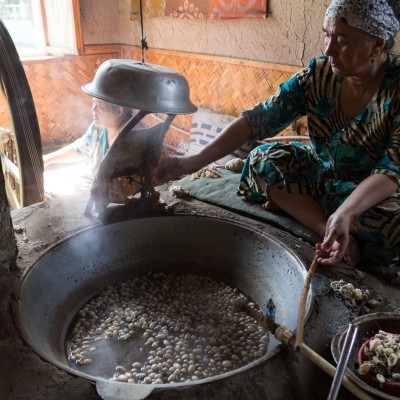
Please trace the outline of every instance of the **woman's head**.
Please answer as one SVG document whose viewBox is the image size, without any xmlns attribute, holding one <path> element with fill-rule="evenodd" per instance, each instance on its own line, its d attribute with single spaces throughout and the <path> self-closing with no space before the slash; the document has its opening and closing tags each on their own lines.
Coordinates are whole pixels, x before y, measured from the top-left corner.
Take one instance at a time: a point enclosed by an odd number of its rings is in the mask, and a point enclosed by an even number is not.
<svg viewBox="0 0 400 400">
<path fill-rule="evenodd" d="M 371 36 L 385 40 L 393 39 L 396 34 L 400 29 L 399 17 L 400 13 L 400 5 L 398 0 L 333 0 L 326 10 L 325 17 L 336 18 L 349 25 Z"/>
<path fill-rule="evenodd" d="M 99 126 L 106 128 L 117 128 L 124 124 L 131 118 L 132 114 L 132 109 L 124 107 L 111 103 L 101 100 L 97 98 L 93 97 L 92 100 L 92 114 L 94 123 Z"/>
<path fill-rule="evenodd" d="M 326 53 L 330 58 L 333 72 L 339 75 L 348 76 L 360 76 L 368 74 L 374 69 L 374 63 L 383 51 L 393 45 L 393 37 L 400 28 L 399 22 L 395 15 L 395 11 L 386 0 L 333 0 L 326 12 L 323 27 L 325 34 Z"/>
</svg>

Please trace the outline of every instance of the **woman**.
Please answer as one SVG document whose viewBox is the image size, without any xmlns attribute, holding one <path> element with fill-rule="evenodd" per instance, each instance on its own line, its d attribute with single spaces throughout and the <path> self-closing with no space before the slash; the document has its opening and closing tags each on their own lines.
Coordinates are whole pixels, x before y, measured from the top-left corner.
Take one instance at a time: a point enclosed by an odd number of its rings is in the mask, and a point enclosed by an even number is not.
<svg viewBox="0 0 400 400">
<path fill-rule="evenodd" d="M 43 156 L 44 168 L 53 163 L 68 163 L 79 162 L 85 159 L 89 162 L 92 175 L 95 176 L 101 161 L 125 124 L 132 116 L 132 109 L 113 104 L 93 97 L 92 102 L 92 109 L 93 122 L 88 128 L 85 134 L 74 142 L 54 152 Z"/>
<path fill-rule="evenodd" d="M 257 104 L 253 109 L 244 111 L 216 140 L 198 154 L 175 159 L 161 166 L 159 171 L 167 169 L 170 178 L 195 171 L 237 148 L 249 139 L 258 140 L 273 136 L 301 116 L 307 115 L 311 148 L 298 143 L 284 144 L 278 142 L 261 146 L 251 152 L 242 173 L 239 194 L 251 200 L 267 201 L 265 208 L 272 211 L 278 207 L 320 235 L 323 241 L 315 247 L 319 264 L 333 265 L 344 259 L 350 265 L 357 265 L 362 255 L 359 242 L 363 243 L 369 257 L 374 256 L 379 264 L 390 264 L 400 253 L 400 193 L 399 189 L 400 164 L 400 57 L 387 53 L 393 44 L 393 38 L 400 28 L 397 17 L 399 10 L 394 10 L 388 2 L 371 0 L 334 0 L 327 9 L 323 25 L 326 47 L 326 56 L 313 59 L 308 66 L 279 87 L 278 91 L 265 102 Z"/>
</svg>

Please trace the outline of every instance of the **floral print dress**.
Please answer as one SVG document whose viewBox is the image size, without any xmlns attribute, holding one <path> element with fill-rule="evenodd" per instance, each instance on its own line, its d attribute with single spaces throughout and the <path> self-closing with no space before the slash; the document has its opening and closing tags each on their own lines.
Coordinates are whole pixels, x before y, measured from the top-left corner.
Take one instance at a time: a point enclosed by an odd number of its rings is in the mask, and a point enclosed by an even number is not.
<svg viewBox="0 0 400 400">
<path fill-rule="evenodd" d="M 101 161 L 103 159 L 109 148 L 107 138 L 107 130 L 92 123 L 88 128 L 85 134 L 74 142 L 74 146 L 77 153 L 87 160 L 91 171 L 92 177 L 93 179 L 95 177 Z"/>
<path fill-rule="evenodd" d="M 250 110 L 243 111 L 242 115 L 247 118 L 252 128 L 252 140 L 259 140 L 273 136 L 302 116 L 307 116 L 310 141 L 310 146 L 297 143 L 288 144 L 275 142 L 259 146 L 252 151 L 247 158 L 242 174 L 238 194 L 255 201 L 266 201 L 265 194 L 258 183 L 260 179 L 270 186 L 285 190 L 290 193 L 312 195 L 322 206 L 326 215 L 332 214 L 352 192 L 359 183 L 370 175 L 375 173 L 386 174 L 399 184 L 400 174 L 400 56 L 390 54 L 387 72 L 378 91 L 362 113 L 352 120 L 341 114 L 338 104 L 342 78 L 333 74 L 327 57 L 319 57 L 311 60 L 308 66 L 280 85 L 276 93 L 265 102 L 257 104 Z M 357 217 L 356 222 L 357 236 L 365 243 L 369 261 L 373 258 L 376 263 L 390 264 L 400 253 L 400 189 L 393 196 Z"/>
</svg>

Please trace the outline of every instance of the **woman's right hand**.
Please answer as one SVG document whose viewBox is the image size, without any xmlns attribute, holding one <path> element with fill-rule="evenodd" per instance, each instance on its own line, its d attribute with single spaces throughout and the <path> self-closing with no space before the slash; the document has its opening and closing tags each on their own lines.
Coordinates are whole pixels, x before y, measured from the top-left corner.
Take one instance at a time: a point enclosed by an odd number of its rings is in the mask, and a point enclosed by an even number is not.
<svg viewBox="0 0 400 400">
<path fill-rule="evenodd" d="M 197 171 L 202 168 L 198 155 L 173 157 L 162 159 L 159 163 L 154 170 L 154 179 L 157 185 L 173 180 L 179 179 L 186 175 Z"/>
<path fill-rule="evenodd" d="M 350 227 L 352 217 L 348 215 L 340 213 L 337 211 L 329 217 L 326 226 L 324 241 L 316 246 L 316 253 L 318 258 L 318 262 L 325 265 L 333 265 L 341 261 L 345 255 L 349 243 Z"/>
</svg>

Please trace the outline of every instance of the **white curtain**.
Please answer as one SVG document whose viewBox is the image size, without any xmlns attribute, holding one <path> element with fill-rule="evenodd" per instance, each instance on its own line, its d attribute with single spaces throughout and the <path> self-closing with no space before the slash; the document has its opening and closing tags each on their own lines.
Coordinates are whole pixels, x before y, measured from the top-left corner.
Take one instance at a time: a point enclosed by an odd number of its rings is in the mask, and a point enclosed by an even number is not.
<svg viewBox="0 0 400 400">
<path fill-rule="evenodd" d="M 72 5 L 71 0 L 45 0 L 46 21 L 47 23 L 49 46 L 65 49 L 75 53 L 75 46 L 74 29 L 72 11 Z"/>
</svg>

